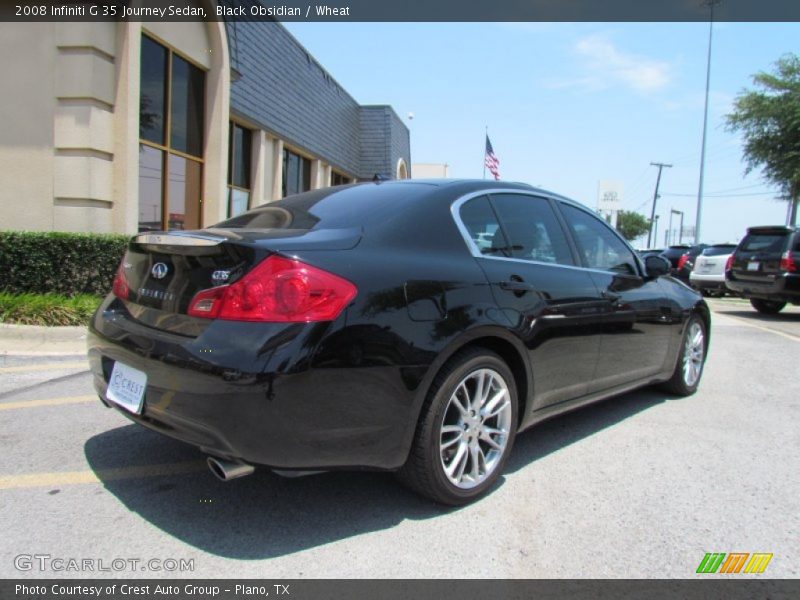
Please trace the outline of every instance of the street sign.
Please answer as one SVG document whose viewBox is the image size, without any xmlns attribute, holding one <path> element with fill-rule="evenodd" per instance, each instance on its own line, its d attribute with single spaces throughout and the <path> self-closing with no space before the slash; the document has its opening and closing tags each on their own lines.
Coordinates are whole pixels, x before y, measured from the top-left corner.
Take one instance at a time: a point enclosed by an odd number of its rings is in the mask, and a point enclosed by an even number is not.
<svg viewBox="0 0 800 600">
<path fill-rule="evenodd" d="M 622 182 L 610 180 L 600 180 L 598 183 L 598 192 L 597 209 L 600 211 L 616 211 L 621 210 L 623 198 L 623 186 Z"/>
</svg>

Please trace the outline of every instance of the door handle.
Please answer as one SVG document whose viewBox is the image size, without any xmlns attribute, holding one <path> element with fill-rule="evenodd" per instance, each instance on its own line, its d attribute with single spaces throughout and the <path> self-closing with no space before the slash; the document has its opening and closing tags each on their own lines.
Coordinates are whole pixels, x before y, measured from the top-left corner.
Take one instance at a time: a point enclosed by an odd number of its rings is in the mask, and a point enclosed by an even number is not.
<svg viewBox="0 0 800 600">
<path fill-rule="evenodd" d="M 521 278 L 517 279 L 513 279 L 506 281 L 502 281 L 499 283 L 499 287 L 504 290 L 513 292 L 520 295 L 533 290 L 533 286 L 522 281 Z"/>
</svg>

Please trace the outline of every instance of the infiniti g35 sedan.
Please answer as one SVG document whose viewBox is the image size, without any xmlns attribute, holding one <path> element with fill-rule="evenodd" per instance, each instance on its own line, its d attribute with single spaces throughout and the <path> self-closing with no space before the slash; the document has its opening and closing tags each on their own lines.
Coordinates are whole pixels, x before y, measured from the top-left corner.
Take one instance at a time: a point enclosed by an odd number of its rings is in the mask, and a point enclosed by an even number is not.
<svg viewBox="0 0 800 600">
<path fill-rule="evenodd" d="M 685 396 L 697 390 L 708 347 L 711 316 L 700 294 L 668 276 L 669 262 L 657 255 L 642 260 L 614 230 L 581 204 L 527 185 L 483 181 L 415 180 L 358 184 L 311 191 L 262 206 L 203 230 L 140 234 L 131 240 L 114 280 L 113 289 L 92 318 L 89 330 L 89 359 L 100 400 L 140 424 L 200 448 L 216 476 L 230 480 L 264 466 L 286 474 L 347 468 L 396 471 L 402 482 L 438 503 L 461 505 L 486 492 L 500 476 L 518 432 L 554 415 L 646 385 L 661 384 L 671 394 Z"/>
</svg>

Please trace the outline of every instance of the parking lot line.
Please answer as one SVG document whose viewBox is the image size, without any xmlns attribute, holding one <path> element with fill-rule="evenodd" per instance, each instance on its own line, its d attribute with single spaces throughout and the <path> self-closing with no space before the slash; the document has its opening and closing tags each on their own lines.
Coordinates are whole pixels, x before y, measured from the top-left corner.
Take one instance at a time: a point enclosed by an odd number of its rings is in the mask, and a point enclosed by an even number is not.
<svg viewBox="0 0 800 600">
<path fill-rule="evenodd" d="M 80 396 L 62 397 L 45 399 L 31 400 L 0 403 L 0 411 L 5 410 L 29 408 L 34 408 L 44 406 L 51 406 L 98 401 L 97 395 L 82 395 Z"/>
<path fill-rule="evenodd" d="M 200 472 L 208 469 L 205 461 L 186 461 L 174 463 L 134 466 L 114 469 L 35 473 L 0 476 L 0 490 L 36 487 L 54 487 L 70 485 L 94 484 L 106 481 L 142 478 L 158 476 L 183 474 Z"/>
<path fill-rule="evenodd" d="M 722 312 L 715 312 L 714 315 L 735 320 L 740 325 L 769 332 L 791 340 L 796 342 L 800 342 L 800 336 L 785 332 L 780 331 L 769 327 L 762 326 L 752 323 L 745 319 Z"/>
<path fill-rule="evenodd" d="M 85 359 L 81 361 L 67 362 L 68 361 L 42 364 L 37 364 L 9 367 L 0 367 L 0 374 L 24 372 L 36 371 L 59 370 L 83 369 L 88 371 L 88 363 Z"/>
</svg>

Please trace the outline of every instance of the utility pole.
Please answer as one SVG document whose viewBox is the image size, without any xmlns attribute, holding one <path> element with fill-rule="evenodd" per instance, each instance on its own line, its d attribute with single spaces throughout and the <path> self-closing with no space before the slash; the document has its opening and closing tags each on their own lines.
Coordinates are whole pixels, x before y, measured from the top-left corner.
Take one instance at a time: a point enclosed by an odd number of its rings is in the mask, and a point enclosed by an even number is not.
<svg viewBox="0 0 800 600">
<path fill-rule="evenodd" d="M 704 112 L 701 148 L 701 156 L 698 191 L 696 214 L 695 237 L 694 241 L 696 245 L 699 242 L 701 231 L 701 225 L 703 194 L 706 144 L 708 113 L 710 79 L 713 25 L 714 6 L 721 3 L 722 0 L 704 0 L 702 4 L 710 9 L 707 61 Z"/>
<path fill-rule="evenodd" d="M 662 171 L 663 168 L 671 168 L 672 164 L 650 162 L 650 166 L 656 166 L 659 168 L 654 194 L 651 214 L 650 227 L 648 233 L 648 238 L 647 247 L 651 249 L 651 240 L 655 219 L 657 218 L 655 214 L 659 188 Z M 657 244 L 657 240 L 653 237 L 653 239 Z"/>
</svg>

